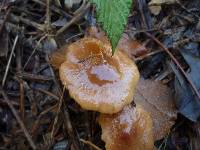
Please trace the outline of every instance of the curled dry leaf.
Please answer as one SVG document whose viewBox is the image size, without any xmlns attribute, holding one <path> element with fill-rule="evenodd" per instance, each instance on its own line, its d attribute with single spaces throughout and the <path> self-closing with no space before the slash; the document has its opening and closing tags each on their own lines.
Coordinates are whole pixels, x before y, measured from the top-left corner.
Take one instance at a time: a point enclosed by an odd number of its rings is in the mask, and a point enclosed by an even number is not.
<svg viewBox="0 0 200 150">
<path fill-rule="evenodd" d="M 175 93 L 176 101 L 175 99 L 176 105 L 180 113 L 192 121 L 196 122 L 199 119 L 200 115 L 200 101 L 196 95 L 191 88 L 191 87 L 180 72 L 172 62 L 171 64 L 172 70 L 173 70 L 176 76 L 174 84 L 175 86 Z M 190 68 L 187 73 L 187 74 L 190 79 L 194 84 L 199 91 L 200 91 L 200 78 L 199 74 L 200 66 L 200 57 L 197 56 L 193 54 L 187 49 L 183 49 L 181 52 L 185 60 L 188 64 Z M 193 51 L 195 50 L 193 47 Z"/>
<path fill-rule="evenodd" d="M 138 57 L 147 53 L 148 51 L 146 47 L 137 41 L 132 39 L 130 39 L 128 35 L 124 33 L 121 38 L 117 46 L 117 49 L 119 49 L 126 53 L 129 57 L 130 58 L 135 59 L 133 58 Z M 88 28 L 87 32 L 87 36 L 99 39 L 100 40 L 105 43 L 109 44 L 109 40 L 106 35 L 105 32 L 101 31 L 98 30 L 97 27 L 93 27 L 95 26 Z"/>
<path fill-rule="evenodd" d="M 82 0 L 64 0 L 64 3 L 67 8 L 71 9 L 73 6 L 73 5 L 78 4 L 80 4 Z"/>
<path fill-rule="evenodd" d="M 153 119 L 154 133 L 154 139 L 157 140 L 162 139 L 170 130 L 170 129 L 175 122 L 175 120 L 177 116 L 177 112 L 173 99 L 173 95 L 170 89 L 166 86 L 159 82 L 148 80 L 140 79 L 139 83 L 136 89 L 136 92 L 134 97 L 136 105 L 138 104 L 143 106 L 145 110 L 151 113 Z"/>
<path fill-rule="evenodd" d="M 50 63 L 55 69 L 59 69 L 59 67 L 60 67 L 62 63 L 66 61 L 66 57 L 67 47 L 64 47 L 59 50 L 55 52 L 54 51 L 52 55 L 50 55 Z"/>
<path fill-rule="evenodd" d="M 148 51 L 146 47 L 137 41 L 135 40 L 130 39 L 128 35 L 127 34 L 123 34 L 118 44 L 117 48 L 125 52 L 129 57 L 133 59 L 134 57 L 138 57 L 143 55 L 147 53 Z"/>
<path fill-rule="evenodd" d="M 152 150 L 154 146 L 153 135 L 153 130 L 152 119 L 149 113 L 145 111 L 142 107 L 138 105 L 136 108 L 131 105 L 129 105 L 124 107 L 124 109 L 120 112 L 116 114 L 110 115 L 101 114 L 99 120 L 102 130 L 102 137 L 101 135 L 102 140 L 106 143 L 106 150 Z"/>
<path fill-rule="evenodd" d="M 149 5 L 157 5 L 168 4 L 172 4 L 176 3 L 176 0 L 151 0 L 149 3 Z"/>
<path fill-rule="evenodd" d="M 149 5 L 149 9 L 152 14 L 157 15 L 160 13 L 161 9 L 161 5 L 164 4 L 172 4 L 176 2 L 176 0 L 152 0 L 147 4 Z"/>
<path fill-rule="evenodd" d="M 157 14 L 158 16 L 162 8 L 160 7 L 162 6 L 149 6 L 149 9 L 152 14 L 156 16 Z"/>
</svg>

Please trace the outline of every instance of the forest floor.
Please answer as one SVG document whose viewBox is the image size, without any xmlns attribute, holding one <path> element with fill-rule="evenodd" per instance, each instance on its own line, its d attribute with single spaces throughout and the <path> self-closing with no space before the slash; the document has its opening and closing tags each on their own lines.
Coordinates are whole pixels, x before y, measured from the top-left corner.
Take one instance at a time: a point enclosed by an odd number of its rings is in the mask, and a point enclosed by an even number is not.
<svg viewBox="0 0 200 150">
<path fill-rule="evenodd" d="M 69 95 L 60 81 L 58 69 L 54 68 L 49 60 L 52 53 L 56 51 L 60 48 L 73 42 L 85 36 L 88 32 L 89 27 L 96 26 L 101 30 L 95 19 L 95 7 L 89 4 L 84 0 L 76 0 L 72 1 L 56 0 L 50 2 L 50 0 L 0 0 L 0 150 L 5 150 L 48 149 L 58 150 L 71 149 L 80 149 L 84 150 L 93 149 L 95 144 L 100 149 L 104 149 L 104 143 L 101 139 L 101 130 L 97 120 L 99 113 L 83 110 Z M 155 120 L 164 121 L 163 125 L 169 126 L 170 130 L 155 142 L 156 149 L 161 150 L 200 150 L 200 125 L 198 121 L 200 114 L 200 4 L 199 0 L 151 0 L 155 5 L 150 5 L 150 0 L 135 0 L 134 4 L 128 19 L 128 23 L 123 35 L 135 43 L 136 50 L 131 48 L 125 51 L 133 61 L 135 61 L 138 67 L 142 78 L 149 81 L 142 84 L 146 87 L 142 94 L 152 106 L 145 106 L 149 108 L 157 107 L 160 114 L 166 109 L 166 114 L 158 115 Z M 170 111 L 164 103 L 158 100 L 167 98 L 170 104 L 176 104 L 177 117 L 175 121 L 171 120 L 170 115 L 166 116 Z M 158 93 L 160 98 L 156 98 L 154 93 Z M 159 85 L 154 83 L 159 81 Z"/>
</svg>

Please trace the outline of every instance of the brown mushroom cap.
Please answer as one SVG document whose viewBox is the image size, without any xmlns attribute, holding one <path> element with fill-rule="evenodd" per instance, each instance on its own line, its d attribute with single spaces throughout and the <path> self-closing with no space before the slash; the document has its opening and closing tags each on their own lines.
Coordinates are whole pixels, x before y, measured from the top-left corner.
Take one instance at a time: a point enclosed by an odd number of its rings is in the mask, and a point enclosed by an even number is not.
<svg viewBox="0 0 200 150">
<path fill-rule="evenodd" d="M 102 134 L 101 138 L 105 143 L 106 150 L 153 150 L 154 146 L 152 120 L 150 116 L 147 112 L 142 109 L 142 107 L 138 106 L 136 108 L 132 107 L 134 106 L 128 105 L 120 112 L 116 114 L 110 115 L 101 114 L 99 120 L 102 130 Z"/>
<path fill-rule="evenodd" d="M 110 45 L 104 43 L 94 38 L 85 38 L 73 43 L 68 47 L 67 54 L 67 60 L 61 65 L 60 70 L 60 78 L 63 84 L 67 87 L 72 98 L 83 108 L 87 110 L 91 110 L 98 111 L 104 113 L 112 114 L 120 111 L 125 105 L 129 104 L 133 100 L 133 96 L 136 85 L 139 79 L 139 73 L 137 68 L 133 61 L 126 56 L 125 54 L 118 50 L 116 52 L 114 56 L 112 56 L 111 49 Z"/>
</svg>

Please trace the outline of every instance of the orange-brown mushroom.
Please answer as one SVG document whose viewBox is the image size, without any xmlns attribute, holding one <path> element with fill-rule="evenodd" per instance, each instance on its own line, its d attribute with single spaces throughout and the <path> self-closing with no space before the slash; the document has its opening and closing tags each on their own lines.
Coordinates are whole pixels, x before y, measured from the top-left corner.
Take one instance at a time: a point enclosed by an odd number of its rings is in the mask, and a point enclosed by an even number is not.
<svg viewBox="0 0 200 150">
<path fill-rule="evenodd" d="M 154 146 L 152 120 L 150 116 L 147 112 L 142 109 L 142 107 L 138 106 L 136 108 L 130 105 L 128 105 L 120 112 L 116 114 L 110 115 L 101 114 L 99 120 L 102 130 L 102 134 L 101 138 L 105 143 L 106 150 L 153 150 Z"/>
<path fill-rule="evenodd" d="M 87 110 L 91 110 L 98 111 L 104 113 L 112 114 L 120 111 L 125 105 L 130 104 L 133 99 L 134 90 L 139 79 L 139 73 L 137 68 L 133 61 L 126 55 L 118 49 L 113 57 L 111 51 L 111 46 L 97 39 L 93 38 L 84 38 L 80 40 L 69 45 L 66 56 L 66 60 L 61 66 L 59 70 L 60 74 L 60 78 L 63 84 L 67 87 L 72 98 L 83 108 Z"/>
</svg>

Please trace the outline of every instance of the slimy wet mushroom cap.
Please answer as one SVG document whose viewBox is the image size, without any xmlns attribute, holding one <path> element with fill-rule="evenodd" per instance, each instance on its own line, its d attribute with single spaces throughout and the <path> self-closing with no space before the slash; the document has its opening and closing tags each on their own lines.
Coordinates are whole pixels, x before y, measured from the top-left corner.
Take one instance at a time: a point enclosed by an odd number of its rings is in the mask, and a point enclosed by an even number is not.
<svg viewBox="0 0 200 150">
<path fill-rule="evenodd" d="M 137 83 L 139 79 L 139 73 L 137 68 L 133 61 L 126 55 L 118 49 L 113 57 L 111 51 L 110 45 L 102 42 L 94 38 L 84 38 L 68 46 L 66 57 L 66 60 L 61 66 L 59 70 L 60 74 L 60 78 L 62 82 L 67 88 L 72 98 L 84 109 L 97 111 L 103 113 L 112 114 L 120 111 L 126 105 L 132 102 L 135 88 Z"/>
<path fill-rule="evenodd" d="M 153 133 L 153 125 L 152 120 L 149 113 L 148 113 L 140 106 L 134 107 L 130 105 L 124 107 L 124 109 L 120 112 L 116 114 L 110 115 L 101 114 L 99 120 L 100 125 L 102 129 L 102 134 L 101 138 L 105 143 L 106 150 L 153 150 L 154 146 Z"/>
</svg>

